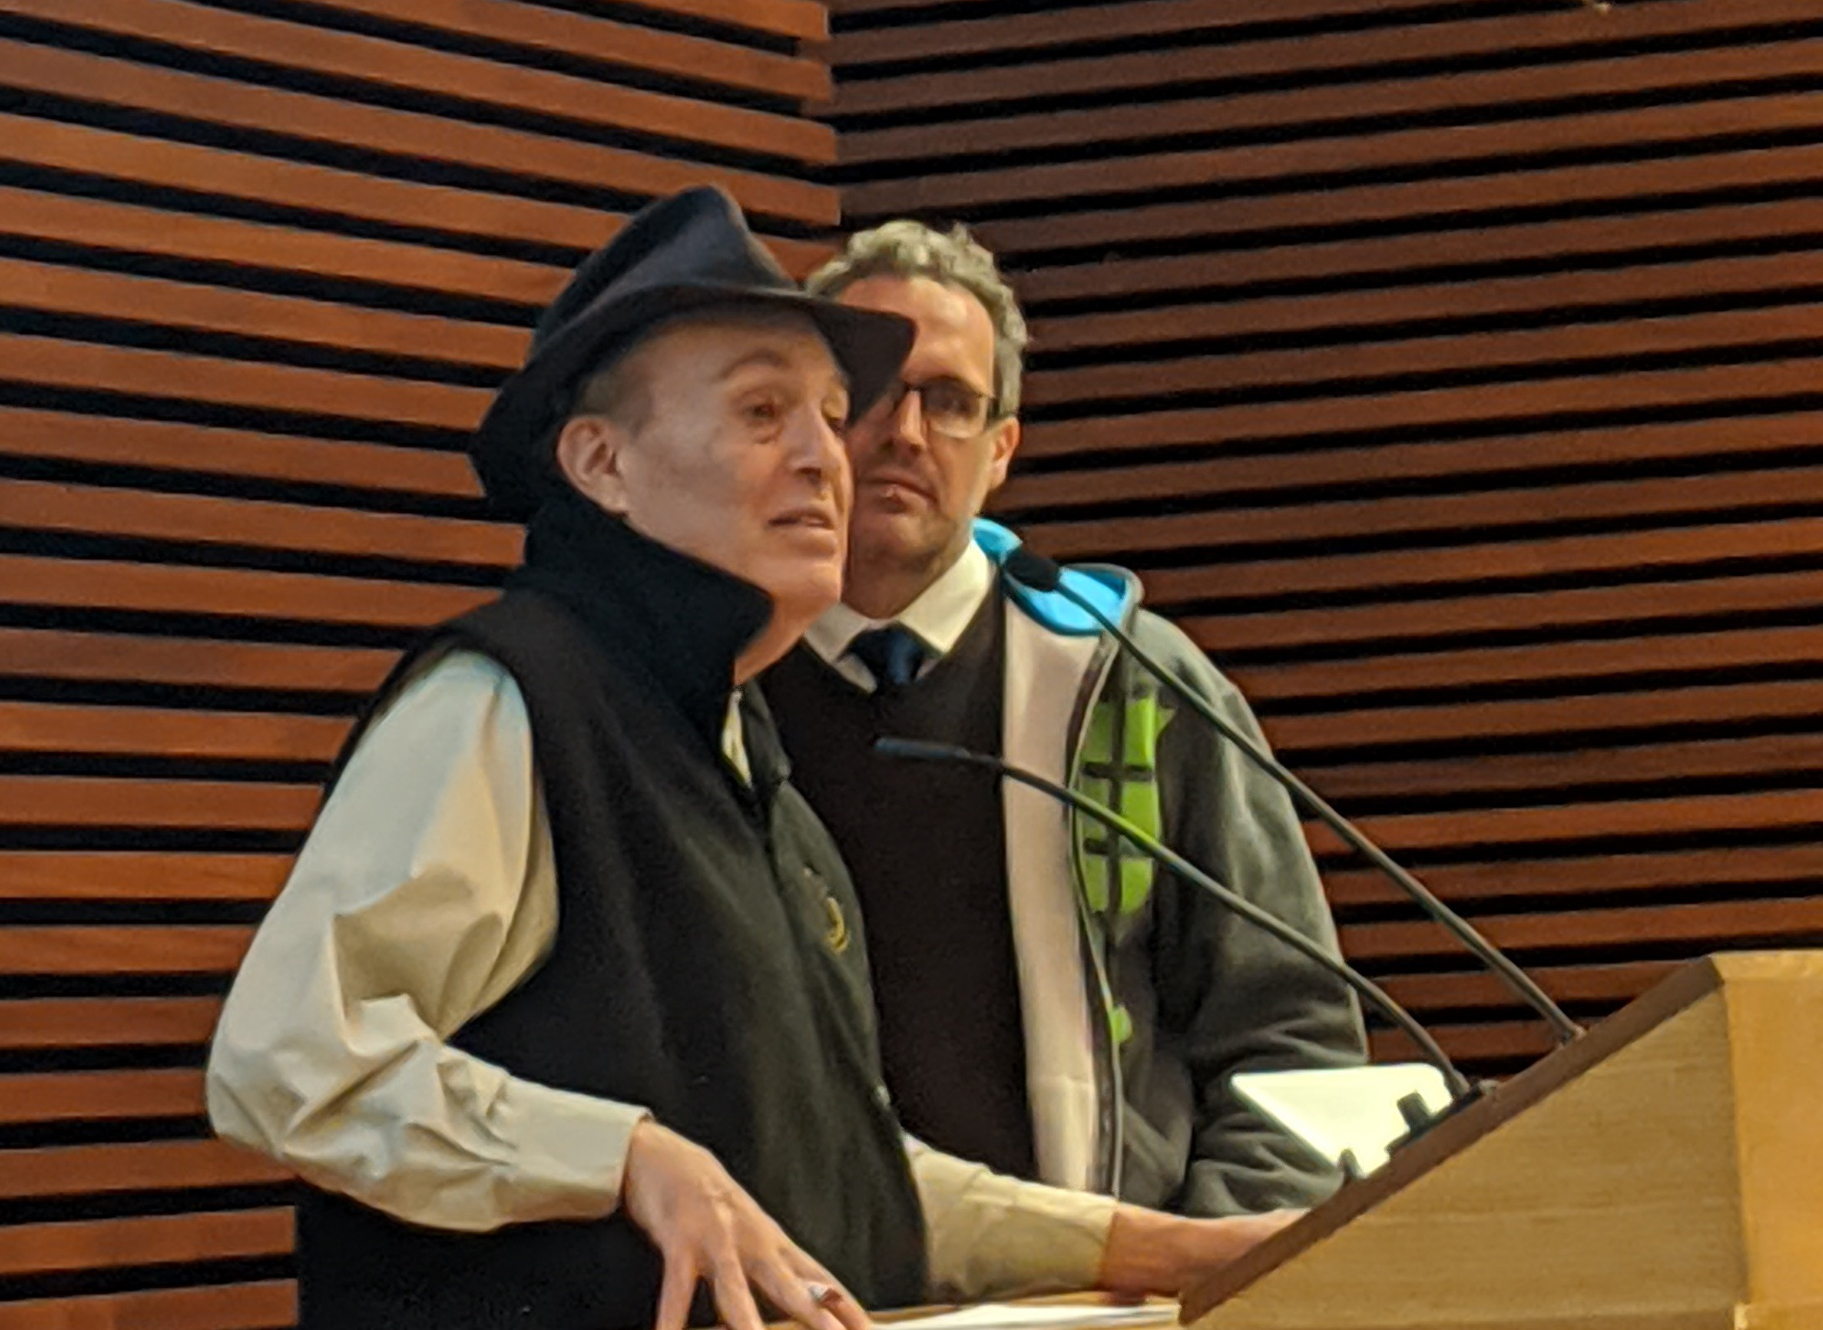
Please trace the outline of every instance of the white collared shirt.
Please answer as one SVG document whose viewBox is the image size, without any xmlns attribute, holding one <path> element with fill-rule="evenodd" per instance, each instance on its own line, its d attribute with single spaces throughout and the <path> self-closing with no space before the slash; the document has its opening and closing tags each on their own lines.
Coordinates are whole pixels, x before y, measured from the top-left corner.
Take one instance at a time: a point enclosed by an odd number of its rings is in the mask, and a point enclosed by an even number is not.
<svg viewBox="0 0 1823 1330">
<path fill-rule="evenodd" d="M 871 693 L 876 684 L 868 667 L 848 654 L 850 646 L 861 633 L 896 624 L 913 633 L 928 649 L 921 672 L 952 651 L 993 587 L 994 567 L 983 550 L 971 541 L 957 560 L 896 617 L 873 620 L 840 602 L 820 617 L 805 634 L 806 644 L 851 683 Z"/>
</svg>

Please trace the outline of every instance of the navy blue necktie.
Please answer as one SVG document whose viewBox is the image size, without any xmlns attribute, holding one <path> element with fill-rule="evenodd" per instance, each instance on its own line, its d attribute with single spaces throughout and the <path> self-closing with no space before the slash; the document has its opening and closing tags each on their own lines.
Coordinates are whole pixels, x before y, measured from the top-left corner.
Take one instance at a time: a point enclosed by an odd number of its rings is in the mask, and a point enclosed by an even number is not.
<svg viewBox="0 0 1823 1330">
<path fill-rule="evenodd" d="M 847 650 L 869 669 L 879 689 L 904 687 L 915 679 L 926 657 L 927 649 L 913 633 L 899 625 L 895 624 L 861 633 L 854 638 Z"/>
</svg>

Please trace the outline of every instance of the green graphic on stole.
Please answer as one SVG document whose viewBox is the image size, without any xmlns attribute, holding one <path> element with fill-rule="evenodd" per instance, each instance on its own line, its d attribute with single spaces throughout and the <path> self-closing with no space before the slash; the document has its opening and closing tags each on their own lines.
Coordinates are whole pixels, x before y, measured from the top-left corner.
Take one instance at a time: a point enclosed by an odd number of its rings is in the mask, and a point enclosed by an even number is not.
<svg viewBox="0 0 1823 1330">
<path fill-rule="evenodd" d="M 1160 704 L 1155 684 L 1146 679 L 1137 694 L 1120 701 L 1105 698 L 1094 707 L 1084 742 L 1076 788 L 1084 795 L 1112 809 L 1154 838 L 1162 838 L 1162 812 L 1156 772 L 1158 740 L 1176 713 Z M 1105 917 L 1116 902 L 1118 918 L 1135 915 L 1142 909 L 1151 892 L 1157 871 L 1154 862 L 1097 822 L 1081 814 L 1072 815 L 1074 850 L 1089 909 Z"/>
</svg>

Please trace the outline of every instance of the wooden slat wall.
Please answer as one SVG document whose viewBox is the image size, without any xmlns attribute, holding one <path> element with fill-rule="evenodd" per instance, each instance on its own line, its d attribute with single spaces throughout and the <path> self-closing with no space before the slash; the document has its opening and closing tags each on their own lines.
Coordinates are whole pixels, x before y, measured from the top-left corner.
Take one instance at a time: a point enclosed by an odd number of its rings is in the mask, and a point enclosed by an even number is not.
<svg viewBox="0 0 1823 1330">
<path fill-rule="evenodd" d="M 1679 959 L 1719 948 L 1823 943 L 1823 260 L 1823 11 L 1811 0 L 1619 0 L 1609 14 L 1551 0 L 1161 0 L 1007 8 L 975 0 L 836 0 L 833 45 L 846 220 L 855 227 L 900 214 L 971 222 L 1016 276 L 1035 332 L 1023 461 L 999 508 L 1052 555 L 1121 560 L 1251 694 L 1282 754 L 1590 1019 L 1610 1011 Z M 1315 835 L 1350 954 L 1437 1026 L 1454 1052 L 1483 1070 L 1508 1071 L 1545 1049 L 1544 1033 L 1383 885 Z"/>
<path fill-rule="evenodd" d="M 519 531 L 485 521 L 461 447 L 496 382 L 521 358 L 531 321 L 574 263 L 645 199 L 706 179 L 726 184 L 796 271 L 815 263 L 837 215 L 833 131 L 804 110 L 829 96 L 824 9 L 810 0 L 82 0 L 0 0 L 0 947 L 0 1330 L 90 1325 L 226 1330 L 292 1324 L 290 1188 L 283 1171 L 208 1139 L 200 1070 L 222 991 L 312 814 L 320 781 L 355 709 L 414 630 L 472 606 L 517 556 Z"/>
</svg>

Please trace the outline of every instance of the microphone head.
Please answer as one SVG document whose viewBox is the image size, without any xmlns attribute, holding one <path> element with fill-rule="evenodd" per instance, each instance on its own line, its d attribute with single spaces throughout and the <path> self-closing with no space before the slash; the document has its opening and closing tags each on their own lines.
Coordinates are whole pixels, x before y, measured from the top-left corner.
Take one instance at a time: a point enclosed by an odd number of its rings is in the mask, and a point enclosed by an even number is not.
<svg viewBox="0 0 1823 1330">
<path fill-rule="evenodd" d="M 1049 592 L 1057 589 L 1062 579 L 1062 567 L 1055 561 L 1022 545 L 1009 552 L 1001 566 L 1004 575 L 1023 586 L 1038 592 Z"/>
</svg>

